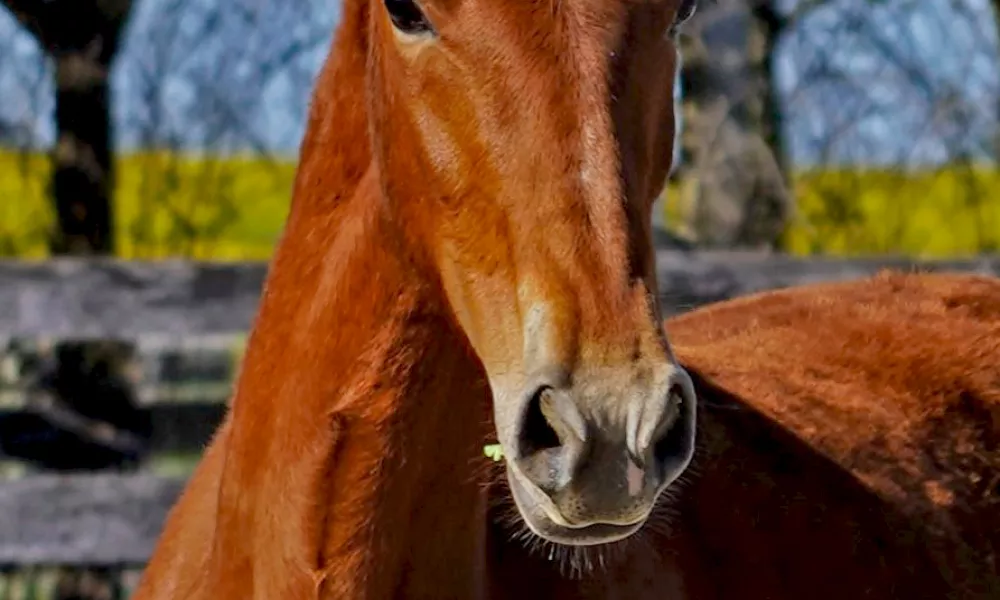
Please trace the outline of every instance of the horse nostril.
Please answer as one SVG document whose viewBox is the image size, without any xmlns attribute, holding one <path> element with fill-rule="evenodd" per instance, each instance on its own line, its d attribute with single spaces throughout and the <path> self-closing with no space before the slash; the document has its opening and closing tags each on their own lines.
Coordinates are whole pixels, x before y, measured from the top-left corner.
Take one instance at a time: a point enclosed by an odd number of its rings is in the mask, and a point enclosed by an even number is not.
<svg viewBox="0 0 1000 600">
<path fill-rule="evenodd" d="M 561 445 L 559 434 L 546 414 L 548 411 L 551 415 L 551 402 L 546 399 L 551 395 L 552 388 L 548 386 L 541 386 L 531 396 L 525 409 L 519 433 L 519 455 L 528 456 L 548 449 L 555 448 Z M 543 400 L 549 409 L 543 408 Z"/>
<path fill-rule="evenodd" d="M 689 414 L 694 408 L 692 399 L 687 397 L 680 386 L 674 386 L 669 393 L 666 412 L 653 438 L 654 442 L 653 455 L 658 465 L 667 473 L 676 469 L 679 464 L 687 461 L 690 454 L 693 433 L 690 426 Z"/>
<path fill-rule="evenodd" d="M 578 465 L 587 438 L 586 427 L 582 415 L 569 395 L 546 385 L 538 388 L 529 398 L 523 412 L 518 434 L 518 462 L 523 472 L 542 490 L 551 492 L 566 484 L 572 476 Z"/>
</svg>

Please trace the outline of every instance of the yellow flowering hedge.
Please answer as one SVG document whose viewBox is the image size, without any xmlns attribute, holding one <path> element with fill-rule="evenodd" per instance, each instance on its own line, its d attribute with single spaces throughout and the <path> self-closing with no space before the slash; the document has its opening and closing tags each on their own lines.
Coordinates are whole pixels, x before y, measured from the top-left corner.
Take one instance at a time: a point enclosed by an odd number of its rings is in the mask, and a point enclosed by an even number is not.
<svg viewBox="0 0 1000 600">
<path fill-rule="evenodd" d="M 794 182 L 799 212 L 785 239 L 787 250 L 795 254 L 853 255 L 891 252 L 930 257 L 958 256 L 983 251 L 1000 251 L 1000 171 L 983 167 L 950 167 L 915 172 L 887 169 L 829 169 L 798 172 Z M 116 241 L 119 254 L 127 258 L 154 258 L 180 256 L 220 260 L 263 259 L 269 256 L 285 221 L 294 173 L 294 162 L 253 157 L 197 157 L 164 152 L 145 152 L 122 156 L 118 161 L 115 199 Z M 44 155 L 0 151 L 0 255 L 41 258 L 46 255 L 45 236 L 53 217 L 47 198 L 49 163 Z M 672 189 L 664 206 L 668 223 L 677 223 L 683 212 L 682 203 L 673 201 L 680 190 Z"/>
<path fill-rule="evenodd" d="M 123 155 L 116 164 L 115 217 L 116 246 L 119 255 L 128 258 L 157 258 L 177 256 L 222 260 L 260 259 L 269 257 L 285 219 L 294 175 L 294 162 L 274 161 L 254 157 L 200 158 L 163 152 Z M 53 219 L 46 188 L 50 169 L 47 157 L 36 155 L 23 156 L 8 152 L 0 152 L 0 256 L 43 257 L 47 254 L 45 234 Z"/>
<path fill-rule="evenodd" d="M 982 167 L 951 167 L 913 172 L 888 169 L 828 169 L 804 171 L 796 174 L 793 182 L 798 212 L 784 239 L 785 250 L 798 255 L 819 254 L 841 256 L 894 253 L 925 257 L 952 257 L 1000 250 L 1000 170 Z M 666 214 L 668 223 L 681 223 L 688 209 L 692 192 L 678 187 L 667 191 Z"/>
</svg>

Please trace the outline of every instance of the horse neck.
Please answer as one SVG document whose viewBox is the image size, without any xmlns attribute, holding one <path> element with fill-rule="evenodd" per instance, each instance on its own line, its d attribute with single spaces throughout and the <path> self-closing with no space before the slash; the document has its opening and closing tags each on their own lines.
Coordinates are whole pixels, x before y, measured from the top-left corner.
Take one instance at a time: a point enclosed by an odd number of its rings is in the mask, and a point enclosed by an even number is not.
<svg viewBox="0 0 1000 600">
<path fill-rule="evenodd" d="M 376 168 L 371 163 L 362 102 L 356 97 L 364 74 L 357 64 L 360 24 L 365 17 L 364 1 L 348 1 L 340 35 L 319 83 L 296 182 L 292 210 L 272 266 L 243 365 L 223 442 L 225 447 L 208 587 L 216 596 L 254 598 L 351 598 L 418 597 L 473 597 L 481 587 L 486 499 L 475 464 L 488 430 L 488 394 L 481 369 L 449 314 L 437 283 L 418 274 L 400 242 L 402 232 L 385 211 Z"/>
<path fill-rule="evenodd" d="M 323 598 L 372 598 L 432 595 L 450 587 L 458 597 L 470 597 L 478 587 L 486 499 L 475 468 L 488 424 L 488 398 L 483 375 L 430 283 L 418 280 L 404 258 L 397 255 L 392 229 L 383 222 L 374 173 L 370 171 L 353 199 L 339 206 L 324 220 L 296 220 L 285 236 L 280 260 L 276 260 L 244 361 L 229 421 L 214 549 L 219 587 L 245 598 L 314 598 L 321 588 Z"/>
</svg>

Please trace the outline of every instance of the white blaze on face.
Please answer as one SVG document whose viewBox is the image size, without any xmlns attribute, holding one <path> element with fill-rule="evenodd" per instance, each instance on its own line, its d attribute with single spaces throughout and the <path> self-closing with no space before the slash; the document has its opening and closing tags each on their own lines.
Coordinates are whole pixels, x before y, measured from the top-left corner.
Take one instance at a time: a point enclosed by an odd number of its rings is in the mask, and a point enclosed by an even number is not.
<svg viewBox="0 0 1000 600">
<path fill-rule="evenodd" d="M 644 471 L 636 465 L 631 459 L 627 459 L 626 477 L 629 496 L 636 497 L 643 490 Z"/>
</svg>

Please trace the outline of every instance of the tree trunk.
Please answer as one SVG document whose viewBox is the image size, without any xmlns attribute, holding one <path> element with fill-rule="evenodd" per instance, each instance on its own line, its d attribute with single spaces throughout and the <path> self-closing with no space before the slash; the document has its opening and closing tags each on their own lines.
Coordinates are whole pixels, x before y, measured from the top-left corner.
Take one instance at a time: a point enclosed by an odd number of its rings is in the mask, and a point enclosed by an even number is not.
<svg viewBox="0 0 1000 600">
<path fill-rule="evenodd" d="M 748 65 L 751 78 L 751 86 L 755 93 L 750 94 L 745 105 L 749 109 L 746 118 L 760 134 L 772 153 L 787 182 L 790 173 L 790 166 L 783 135 L 784 123 L 784 115 L 777 92 L 775 70 L 777 46 L 785 27 L 785 22 L 775 9 L 774 0 L 759 0 L 752 4 L 750 13 L 748 49 Z"/>
<path fill-rule="evenodd" d="M 54 57 L 56 72 L 56 127 L 58 138 L 52 154 L 53 169 L 52 190 L 58 222 L 51 244 L 53 254 L 113 254 L 114 250 L 111 195 L 114 175 L 111 149 L 110 108 L 108 64 L 103 64 L 87 50 L 75 50 Z"/>
<path fill-rule="evenodd" d="M 777 248 L 791 214 L 792 198 L 787 186 L 784 166 L 786 162 L 781 132 L 782 111 L 773 85 L 772 66 L 780 28 L 760 29 L 760 15 L 767 14 L 755 3 L 750 10 L 742 0 L 722 0 L 705 4 L 681 35 L 683 110 L 683 129 L 681 139 L 681 166 L 674 172 L 687 196 L 681 199 L 687 235 L 702 247 L 751 248 Z"/>
</svg>

